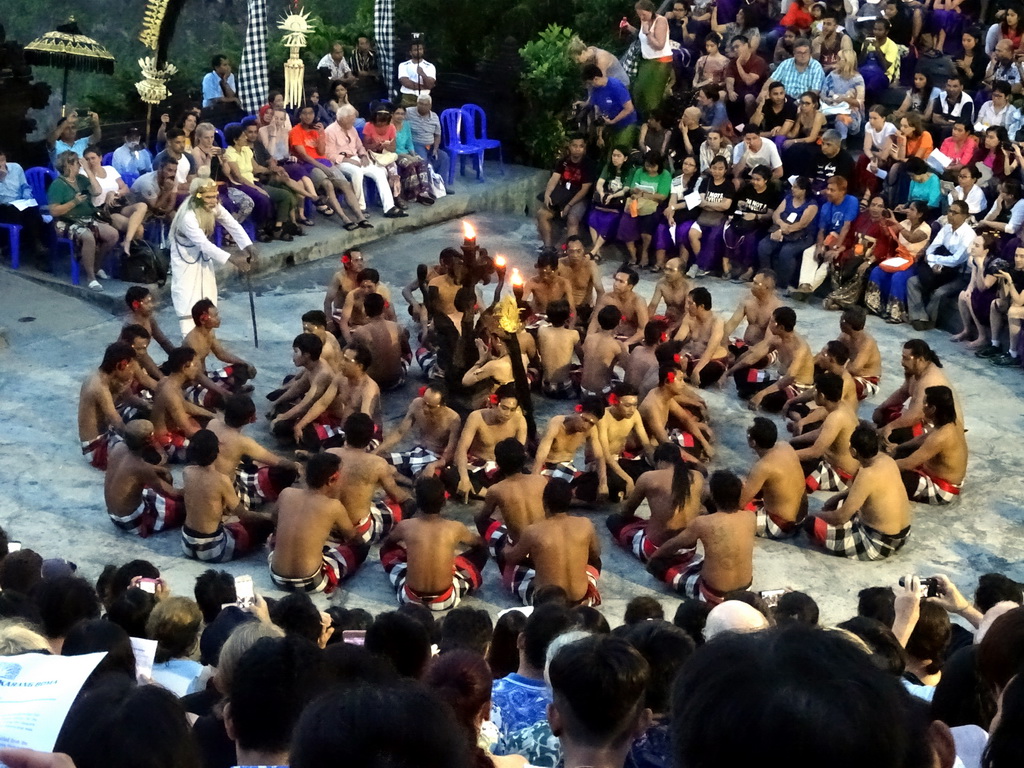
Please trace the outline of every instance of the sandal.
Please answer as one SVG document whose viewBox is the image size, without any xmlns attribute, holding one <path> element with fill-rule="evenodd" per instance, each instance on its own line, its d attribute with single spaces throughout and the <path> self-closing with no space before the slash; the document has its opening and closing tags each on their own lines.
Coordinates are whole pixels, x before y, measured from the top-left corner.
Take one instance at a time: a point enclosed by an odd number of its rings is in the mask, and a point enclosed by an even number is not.
<svg viewBox="0 0 1024 768">
<path fill-rule="evenodd" d="M 329 205 L 323 204 L 316 206 L 316 210 L 322 215 L 329 217 L 334 215 L 334 211 Z"/>
<path fill-rule="evenodd" d="M 343 224 L 343 228 L 347 231 L 352 231 L 358 228 L 359 224 L 349 221 Z"/>
<path fill-rule="evenodd" d="M 364 218 L 362 221 L 358 222 L 357 227 L 367 229 L 375 227 L 374 225 Z"/>
<path fill-rule="evenodd" d="M 310 227 L 314 226 L 314 222 L 304 217 L 298 217 L 298 223 L 306 227 Z"/>
<path fill-rule="evenodd" d="M 653 274 L 658 274 L 663 271 L 663 267 L 656 264 L 649 268 L 649 271 Z"/>
</svg>

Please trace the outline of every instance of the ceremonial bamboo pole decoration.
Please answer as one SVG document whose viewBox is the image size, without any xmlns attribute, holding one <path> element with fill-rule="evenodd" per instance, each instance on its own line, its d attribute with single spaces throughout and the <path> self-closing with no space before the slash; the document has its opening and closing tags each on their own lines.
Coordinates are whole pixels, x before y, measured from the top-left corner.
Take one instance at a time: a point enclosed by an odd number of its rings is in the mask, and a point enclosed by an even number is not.
<svg viewBox="0 0 1024 768">
<path fill-rule="evenodd" d="M 303 101 L 304 64 L 299 54 L 300 49 L 306 47 L 306 37 L 312 30 L 308 20 L 309 16 L 303 9 L 293 5 L 293 11 L 281 19 L 277 27 L 286 33 L 282 41 L 285 46 L 289 48 L 290 52 L 289 58 L 284 64 L 285 85 L 284 90 L 284 103 L 287 108 L 299 107 Z"/>
</svg>

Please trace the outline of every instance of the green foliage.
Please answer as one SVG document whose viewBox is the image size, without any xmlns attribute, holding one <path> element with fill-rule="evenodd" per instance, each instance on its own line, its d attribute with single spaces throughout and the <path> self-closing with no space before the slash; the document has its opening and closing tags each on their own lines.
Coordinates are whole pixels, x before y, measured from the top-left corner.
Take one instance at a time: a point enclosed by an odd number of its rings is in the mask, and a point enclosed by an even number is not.
<svg viewBox="0 0 1024 768">
<path fill-rule="evenodd" d="M 579 67 L 569 54 L 569 45 L 574 36 L 572 30 L 551 24 L 534 40 L 526 44 L 520 51 L 524 64 L 524 69 L 520 83 L 520 89 L 527 101 L 527 118 L 520 123 L 520 134 L 532 162 L 542 166 L 550 165 L 562 147 L 565 139 L 564 124 L 573 100 L 580 88 Z"/>
</svg>

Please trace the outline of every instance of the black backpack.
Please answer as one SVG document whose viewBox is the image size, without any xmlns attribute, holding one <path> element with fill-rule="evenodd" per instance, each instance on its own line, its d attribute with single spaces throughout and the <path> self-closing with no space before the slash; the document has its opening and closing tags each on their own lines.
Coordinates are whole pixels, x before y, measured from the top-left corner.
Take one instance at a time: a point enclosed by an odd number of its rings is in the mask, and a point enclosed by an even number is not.
<svg viewBox="0 0 1024 768">
<path fill-rule="evenodd" d="M 156 284 L 162 287 L 166 281 L 167 275 L 167 261 L 147 240 L 134 240 L 131 245 L 129 254 L 123 254 L 121 258 L 121 273 L 120 278 L 125 282 L 145 284 Z"/>
</svg>

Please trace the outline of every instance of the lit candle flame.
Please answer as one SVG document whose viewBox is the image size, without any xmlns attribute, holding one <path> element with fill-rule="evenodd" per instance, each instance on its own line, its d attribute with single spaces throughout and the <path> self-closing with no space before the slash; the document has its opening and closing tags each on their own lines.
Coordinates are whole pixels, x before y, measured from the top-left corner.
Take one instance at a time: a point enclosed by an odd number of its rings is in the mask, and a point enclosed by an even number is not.
<svg viewBox="0 0 1024 768">
<path fill-rule="evenodd" d="M 512 270 L 511 281 L 512 286 L 522 286 L 524 283 L 523 278 L 517 267 Z"/>
<path fill-rule="evenodd" d="M 497 255 L 494 260 L 494 263 L 497 268 L 503 268 L 507 266 L 507 261 L 505 257 L 501 255 Z"/>
<path fill-rule="evenodd" d="M 465 240 L 476 240 L 476 233 L 474 228 L 468 221 L 463 221 L 462 224 Z"/>
</svg>

